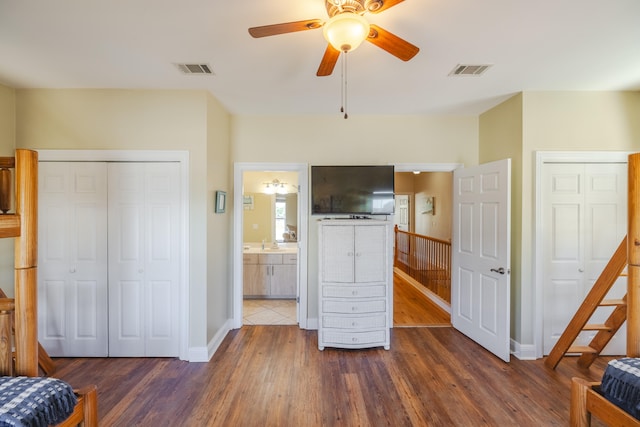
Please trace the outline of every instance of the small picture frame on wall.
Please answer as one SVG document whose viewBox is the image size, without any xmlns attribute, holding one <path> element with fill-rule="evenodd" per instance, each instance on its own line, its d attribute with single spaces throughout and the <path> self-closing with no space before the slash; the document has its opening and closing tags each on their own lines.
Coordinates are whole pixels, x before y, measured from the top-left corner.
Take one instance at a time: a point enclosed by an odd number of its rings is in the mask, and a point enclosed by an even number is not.
<svg viewBox="0 0 640 427">
<path fill-rule="evenodd" d="M 243 195 L 243 206 L 244 210 L 253 210 L 254 208 L 254 196 L 252 195 Z"/>
<path fill-rule="evenodd" d="M 428 214 L 435 215 L 435 201 L 434 197 L 430 196 L 429 196 L 425 198 L 423 207 L 422 212 L 424 214 Z"/>
<path fill-rule="evenodd" d="M 226 192 L 222 191 L 216 191 L 215 204 L 215 213 L 224 213 L 226 208 Z"/>
</svg>

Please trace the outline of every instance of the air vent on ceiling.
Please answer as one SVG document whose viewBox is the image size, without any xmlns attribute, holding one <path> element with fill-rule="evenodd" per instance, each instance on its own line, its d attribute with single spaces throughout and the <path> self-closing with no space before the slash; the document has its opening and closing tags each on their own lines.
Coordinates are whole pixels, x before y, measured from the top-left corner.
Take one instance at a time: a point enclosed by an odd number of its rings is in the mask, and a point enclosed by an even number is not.
<svg viewBox="0 0 640 427">
<path fill-rule="evenodd" d="M 175 65 L 185 74 L 190 74 L 209 75 L 213 75 L 213 72 L 209 64 L 192 64 L 180 63 Z"/>
<path fill-rule="evenodd" d="M 451 76 L 478 76 L 483 74 L 491 65 L 469 65 L 459 64 L 448 74 Z"/>
</svg>

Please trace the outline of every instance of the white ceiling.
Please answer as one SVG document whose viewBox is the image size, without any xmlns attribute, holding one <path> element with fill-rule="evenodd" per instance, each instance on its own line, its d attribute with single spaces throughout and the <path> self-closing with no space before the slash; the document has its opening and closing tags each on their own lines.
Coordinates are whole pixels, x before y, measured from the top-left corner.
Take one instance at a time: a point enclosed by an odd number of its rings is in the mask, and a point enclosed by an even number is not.
<svg viewBox="0 0 640 427">
<path fill-rule="evenodd" d="M 327 19 L 323 0 L 270 1 L 244 0 L 185 0 L 178 2 L 163 0 L 55 0 L 0 0 L 0 83 L 18 88 L 208 89 L 232 114 L 340 114 L 340 61 L 331 77 L 315 77 L 326 44 L 320 29 L 255 39 L 246 32 L 248 27 L 316 18 Z M 407 0 L 377 15 L 367 14 L 368 20 L 420 47 L 419 55 L 405 63 L 368 42 L 348 55 L 348 114 L 438 114 L 477 115 L 519 91 L 564 90 L 640 90 L 640 0 L 483 0 Z M 483 76 L 448 77 L 448 73 L 458 64 L 493 64 Z M 209 63 L 215 76 L 183 75 L 174 63 Z"/>
</svg>

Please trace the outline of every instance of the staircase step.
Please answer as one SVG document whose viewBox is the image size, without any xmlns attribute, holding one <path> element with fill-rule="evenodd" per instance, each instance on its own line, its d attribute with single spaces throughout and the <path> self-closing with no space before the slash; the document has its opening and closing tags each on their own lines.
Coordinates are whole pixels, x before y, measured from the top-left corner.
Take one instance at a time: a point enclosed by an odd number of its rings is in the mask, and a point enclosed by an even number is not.
<svg viewBox="0 0 640 427">
<path fill-rule="evenodd" d="M 579 345 L 575 346 L 571 346 L 567 351 L 567 353 L 597 353 L 597 350 L 589 346 L 584 346 Z"/>
<path fill-rule="evenodd" d="M 624 306 L 626 305 L 626 301 L 622 299 L 604 299 L 606 300 L 602 300 L 599 304 L 599 306 Z"/>
<path fill-rule="evenodd" d="M 611 327 L 604 324 L 586 324 L 582 329 L 582 330 L 589 331 L 611 331 L 612 329 Z"/>
</svg>

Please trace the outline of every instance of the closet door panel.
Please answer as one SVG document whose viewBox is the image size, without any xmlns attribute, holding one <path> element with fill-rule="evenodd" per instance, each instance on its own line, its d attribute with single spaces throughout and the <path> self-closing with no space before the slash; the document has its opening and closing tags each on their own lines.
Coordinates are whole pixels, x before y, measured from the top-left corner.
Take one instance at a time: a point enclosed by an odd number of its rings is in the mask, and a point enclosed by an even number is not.
<svg viewBox="0 0 640 427">
<path fill-rule="evenodd" d="M 180 236 L 179 232 L 180 216 L 180 181 L 179 176 L 180 166 L 176 163 L 154 163 L 146 165 L 145 186 L 146 209 L 145 224 L 146 235 L 145 244 L 146 264 L 145 271 L 146 289 L 145 303 L 147 335 L 146 348 L 147 354 L 159 357 L 177 356 L 179 353 L 178 304 L 180 272 Z"/>
<path fill-rule="evenodd" d="M 109 313 L 110 332 L 109 337 L 109 355 L 114 357 L 137 356 L 145 356 L 143 317 L 144 273 L 144 176 L 143 167 L 133 167 L 129 164 L 114 163 L 109 165 L 109 291 L 110 298 Z"/>
<path fill-rule="evenodd" d="M 65 281 L 59 280 L 50 280 L 42 282 L 39 291 L 39 299 L 47 302 L 47 304 L 39 307 L 39 315 L 40 323 L 44 326 L 39 329 L 40 341 L 48 340 L 46 350 L 51 353 L 50 349 L 57 349 L 61 344 L 60 340 L 65 339 L 67 335 L 66 318 L 65 314 L 67 311 L 65 293 Z"/>
<path fill-rule="evenodd" d="M 39 340 L 52 357 L 102 357 L 107 355 L 108 336 L 107 331 L 107 274 L 106 207 L 106 163 L 40 162 L 39 167 L 39 249 L 38 299 L 39 309 Z"/>
<path fill-rule="evenodd" d="M 179 165 L 171 163 L 119 163 L 109 165 L 109 231 L 110 251 L 109 264 L 110 288 L 114 287 L 110 308 L 110 320 L 112 327 L 110 338 L 110 355 L 131 357 L 142 356 L 169 357 L 178 355 L 178 315 L 177 306 L 179 287 L 179 236 L 178 232 L 179 216 Z"/>
</svg>

